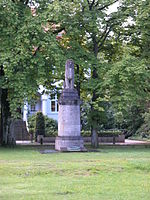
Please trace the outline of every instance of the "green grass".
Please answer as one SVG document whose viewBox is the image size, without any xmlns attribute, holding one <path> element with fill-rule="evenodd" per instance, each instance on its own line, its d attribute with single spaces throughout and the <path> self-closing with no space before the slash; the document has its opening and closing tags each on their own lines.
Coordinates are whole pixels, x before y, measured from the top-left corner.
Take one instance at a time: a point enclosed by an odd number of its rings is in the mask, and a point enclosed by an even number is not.
<svg viewBox="0 0 150 200">
<path fill-rule="evenodd" d="M 18 147 L 14 149 L 9 149 L 0 147 L 0 200 L 23 200 L 21 199 L 30 200 L 72 200 L 150 200 L 150 148 L 138 147 L 134 148 L 128 147 L 115 147 L 117 148 L 109 147 L 103 147 L 100 152 L 78 153 L 62 153 L 40 154 L 36 147 Z"/>
</svg>

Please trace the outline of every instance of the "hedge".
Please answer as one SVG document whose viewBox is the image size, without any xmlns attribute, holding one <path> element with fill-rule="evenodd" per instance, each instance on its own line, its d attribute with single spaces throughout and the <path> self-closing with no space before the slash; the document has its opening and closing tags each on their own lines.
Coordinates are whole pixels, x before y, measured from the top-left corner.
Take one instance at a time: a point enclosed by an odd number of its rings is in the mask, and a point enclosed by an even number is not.
<svg viewBox="0 0 150 200">
<path fill-rule="evenodd" d="M 44 116 L 45 124 L 44 128 L 45 130 L 45 134 L 44 134 L 46 137 L 57 136 L 58 132 L 57 134 L 58 125 L 57 121 L 53 119 L 49 118 L 46 116 Z M 35 131 L 36 125 L 36 114 L 31 116 L 28 118 L 28 123 L 29 133 L 35 133 L 33 134 L 34 136 L 32 137 L 36 137 L 35 136 L 36 129 Z"/>
<path fill-rule="evenodd" d="M 123 131 L 117 130 L 101 130 L 103 131 L 98 131 L 98 136 L 101 137 L 99 136 L 106 137 L 110 137 L 115 135 L 116 136 L 124 134 L 121 132 Z M 86 131 L 82 130 L 81 133 L 82 136 L 85 137 L 90 137 L 91 135 L 91 131 Z"/>
</svg>

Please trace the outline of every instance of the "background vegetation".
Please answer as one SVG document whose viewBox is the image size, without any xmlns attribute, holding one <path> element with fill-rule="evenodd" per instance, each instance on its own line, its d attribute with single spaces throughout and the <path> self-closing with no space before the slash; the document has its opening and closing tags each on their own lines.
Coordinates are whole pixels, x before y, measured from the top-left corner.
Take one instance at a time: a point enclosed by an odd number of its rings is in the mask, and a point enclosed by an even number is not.
<svg viewBox="0 0 150 200">
<path fill-rule="evenodd" d="M 44 116 L 45 125 L 44 127 L 45 131 L 45 135 L 46 137 L 53 136 L 57 136 L 58 132 L 58 124 L 56 120 L 49 118 L 46 116 Z M 29 117 L 28 120 L 28 124 L 29 132 L 33 131 L 34 134 L 36 131 L 36 115 L 33 115 Z"/>
<path fill-rule="evenodd" d="M 149 28 L 150 2 L 147 0 L 124 0 L 120 1 L 114 0 L 90 0 L 76 1 L 68 0 L 58 1 L 38 0 L 34 1 L 26 0 L 7 0 L 9 1 L 2 0 L 0 3 L 0 40 L 1 44 L 0 49 L 0 83 L 2 111 L 3 116 L 1 125 L 3 131 L 0 135 L 1 143 L 6 143 L 5 138 L 7 127 L 9 117 L 19 117 L 21 113 L 21 109 L 26 101 L 30 102 L 35 99 L 39 85 L 43 85 L 47 89 L 58 91 L 62 86 L 62 81 L 64 78 L 64 66 L 67 58 L 74 59 L 76 76 L 75 86 L 84 104 L 82 111 L 84 118 L 83 122 L 87 123 L 92 135 L 92 146 L 98 146 L 97 134 L 99 129 L 108 128 L 122 128 L 127 130 L 128 135 L 133 135 L 142 126 L 147 126 L 143 117 L 144 113 L 149 113 L 150 85 L 149 81 L 150 79 L 149 67 L 150 41 Z M 59 81 L 60 85 L 54 84 Z"/>
</svg>

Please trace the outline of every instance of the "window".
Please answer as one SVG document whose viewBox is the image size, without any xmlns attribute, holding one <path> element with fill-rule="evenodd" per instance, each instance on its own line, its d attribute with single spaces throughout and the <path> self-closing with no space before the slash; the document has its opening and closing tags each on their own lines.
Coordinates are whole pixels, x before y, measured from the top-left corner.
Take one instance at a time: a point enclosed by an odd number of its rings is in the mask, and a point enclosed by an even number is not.
<svg viewBox="0 0 150 200">
<path fill-rule="evenodd" d="M 51 112 L 58 112 L 58 104 L 57 95 L 55 94 L 51 94 Z"/>
<path fill-rule="evenodd" d="M 55 112 L 55 100 L 52 100 L 51 103 L 51 112 Z"/>
</svg>

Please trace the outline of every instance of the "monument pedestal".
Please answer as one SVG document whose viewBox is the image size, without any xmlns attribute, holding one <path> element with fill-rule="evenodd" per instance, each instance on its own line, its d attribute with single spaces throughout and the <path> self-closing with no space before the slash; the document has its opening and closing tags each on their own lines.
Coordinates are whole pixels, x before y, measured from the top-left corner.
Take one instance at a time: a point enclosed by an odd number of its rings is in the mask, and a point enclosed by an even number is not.
<svg viewBox="0 0 150 200">
<path fill-rule="evenodd" d="M 80 112 L 80 99 L 76 90 L 71 88 L 66 88 L 68 89 L 64 89 L 60 97 L 59 102 L 58 122 L 58 137 L 56 137 L 55 144 L 55 149 L 59 151 L 83 151 L 87 150 L 84 147 L 83 138 L 81 137 Z"/>
<path fill-rule="evenodd" d="M 84 145 L 83 142 L 83 138 L 80 136 L 60 136 L 56 137 L 55 145 L 55 149 L 57 150 L 66 152 L 67 151 L 85 151 Z"/>
</svg>

